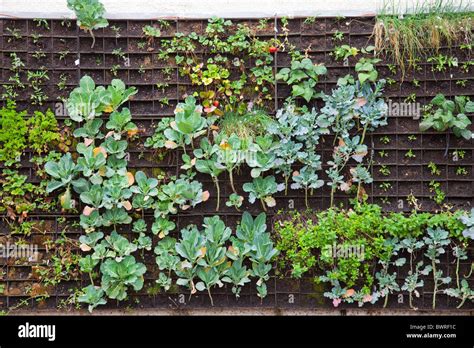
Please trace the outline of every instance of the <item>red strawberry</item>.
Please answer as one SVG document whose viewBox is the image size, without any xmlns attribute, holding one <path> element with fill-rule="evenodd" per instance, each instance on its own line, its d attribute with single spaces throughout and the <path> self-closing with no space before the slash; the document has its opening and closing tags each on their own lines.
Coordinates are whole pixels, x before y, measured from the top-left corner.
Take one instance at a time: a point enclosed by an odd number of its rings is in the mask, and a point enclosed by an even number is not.
<svg viewBox="0 0 474 348">
<path fill-rule="evenodd" d="M 220 105 L 219 101 L 215 100 L 213 103 L 213 106 L 217 107 L 215 108 L 219 107 L 219 103 Z"/>
<path fill-rule="evenodd" d="M 277 52 L 278 50 L 278 48 L 274 46 L 270 46 L 268 50 L 270 51 L 268 52 L 272 54 Z"/>
</svg>

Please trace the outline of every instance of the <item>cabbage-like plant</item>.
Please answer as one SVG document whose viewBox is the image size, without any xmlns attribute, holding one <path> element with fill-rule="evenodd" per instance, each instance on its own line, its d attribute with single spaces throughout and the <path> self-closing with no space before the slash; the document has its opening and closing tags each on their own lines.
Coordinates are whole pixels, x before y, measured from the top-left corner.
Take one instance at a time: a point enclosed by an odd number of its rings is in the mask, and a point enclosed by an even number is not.
<svg viewBox="0 0 474 348">
<path fill-rule="evenodd" d="M 102 288 L 109 298 L 120 300 L 124 300 L 127 296 L 127 288 L 130 287 L 137 291 L 143 287 L 144 281 L 143 275 L 146 271 L 145 265 L 136 262 L 135 258 L 129 254 L 119 261 L 110 258 L 105 260 L 100 267 L 102 275 Z"/>
<path fill-rule="evenodd" d="M 304 189 L 305 193 L 305 204 L 307 208 L 309 208 L 308 197 L 308 191 L 311 190 L 320 188 L 324 185 L 324 181 L 319 179 L 317 173 L 312 167 L 306 166 L 299 171 L 295 171 L 292 178 L 294 182 L 290 185 L 292 189 Z"/>
<path fill-rule="evenodd" d="M 112 112 L 110 116 L 109 120 L 106 124 L 106 128 L 113 131 L 113 135 L 116 140 L 120 140 L 122 134 L 127 133 L 130 135 L 134 135 L 138 130 L 137 126 L 131 121 L 132 119 L 130 111 L 128 108 L 123 108 L 120 112 L 116 111 Z"/>
<path fill-rule="evenodd" d="M 92 31 L 98 29 L 108 27 L 108 20 L 104 17 L 105 13 L 105 9 L 102 3 L 98 0 L 68 0 L 67 3 L 68 8 L 74 11 L 76 15 L 77 19 L 77 23 L 80 28 L 84 30 L 89 32 L 92 38 L 92 43 L 91 48 L 93 48 L 95 44 L 95 37 Z"/>
<path fill-rule="evenodd" d="M 245 183 L 243 186 L 243 190 L 249 194 L 249 202 L 254 203 L 257 199 L 260 200 L 263 210 L 267 211 L 266 206 L 270 207 L 274 207 L 276 205 L 276 201 L 272 196 L 279 191 L 284 190 L 284 184 L 277 184 L 274 176 L 269 176 L 264 178 L 260 177 L 254 178 L 251 183 Z"/>
<path fill-rule="evenodd" d="M 188 96 L 183 103 L 179 103 L 175 109 L 175 117 L 169 124 L 170 128 L 166 128 L 163 133 L 167 141 L 165 141 L 165 147 L 172 149 L 178 147 L 182 147 L 184 152 L 186 152 L 186 145 L 193 145 L 193 140 L 205 133 L 207 124 L 206 119 L 202 115 L 202 106 L 196 104 L 196 99 L 192 96 Z"/>
<path fill-rule="evenodd" d="M 428 236 L 423 238 L 424 242 L 427 247 L 427 250 L 424 255 L 431 260 L 431 266 L 429 266 L 428 271 L 431 271 L 433 275 L 433 282 L 434 284 L 432 306 L 433 310 L 436 308 L 436 296 L 439 291 L 440 293 L 439 286 L 443 284 L 448 284 L 452 281 L 450 277 L 443 277 L 443 271 L 438 269 L 437 269 L 436 265 L 440 263 L 439 257 L 446 252 L 444 247 L 450 244 L 449 232 L 440 228 L 433 229 L 428 227 L 427 232 Z"/>
<path fill-rule="evenodd" d="M 474 239 L 474 208 L 472 208 L 470 212 L 465 214 L 460 217 L 461 222 L 466 226 L 466 229 L 462 232 L 463 236 L 467 238 Z"/>
</svg>

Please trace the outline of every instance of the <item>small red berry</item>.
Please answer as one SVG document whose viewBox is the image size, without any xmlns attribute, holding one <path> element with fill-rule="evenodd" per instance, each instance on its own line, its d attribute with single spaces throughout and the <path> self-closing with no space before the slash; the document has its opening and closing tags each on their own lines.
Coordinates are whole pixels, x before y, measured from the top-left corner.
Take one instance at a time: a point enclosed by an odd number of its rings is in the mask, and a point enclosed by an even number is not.
<svg viewBox="0 0 474 348">
<path fill-rule="evenodd" d="M 213 103 L 213 106 L 217 107 L 215 108 L 219 107 L 219 103 L 220 105 L 219 101 L 215 100 Z"/>
<path fill-rule="evenodd" d="M 269 48 L 269 53 L 273 53 L 272 54 L 277 52 L 278 50 L 278 48 L 273 46 L 272 46 L 270 47 Z"/>
</svg>

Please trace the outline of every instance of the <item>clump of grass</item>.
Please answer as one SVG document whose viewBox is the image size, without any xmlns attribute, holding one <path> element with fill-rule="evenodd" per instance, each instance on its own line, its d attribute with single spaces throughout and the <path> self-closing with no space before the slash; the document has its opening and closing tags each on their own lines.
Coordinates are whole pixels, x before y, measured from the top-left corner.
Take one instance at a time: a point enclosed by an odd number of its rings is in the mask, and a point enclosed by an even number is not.
<svg viewBox="0 0 474 348">
<path fill-rule="evenodd" d="M 236 112 L 226 112 L 219 120 L 218 124 L 220 131 L 229 136 L 232 134 L 236 134 L 239 138 L 244 139 L 255 138 L 260 135 L 264 135 L 269 124 L 275 121 L 265 111 L 257 109 L 244 114 L 240 114 Z"/>
<path fill-rule="evenodd" d="M 470 8 L 469 4 L 464 5 L 462 1 L 455 2 L 451 0 L 437 0 L 433 2 L 419 2 L 411 9 L 407 8 L 403 12 L 394 3 L 390 6 L 386 3 L 377 19 L 373 33 L 377 52 L 386 53 L 401 68 L 402 76 L 410 69 L 414 68 L 420 57 L 437 52 L 442 45 L 448 46 L 472 43 L 473 39 L 472 31 L 474 20 L 474 13 Z"/>
</svg>

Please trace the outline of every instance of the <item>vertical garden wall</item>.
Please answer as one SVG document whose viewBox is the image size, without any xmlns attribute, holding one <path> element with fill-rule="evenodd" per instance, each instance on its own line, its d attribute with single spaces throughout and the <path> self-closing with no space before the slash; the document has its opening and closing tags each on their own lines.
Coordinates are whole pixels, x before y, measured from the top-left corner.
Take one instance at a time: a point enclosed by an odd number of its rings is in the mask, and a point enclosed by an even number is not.
<svg viewBox="0 0 474 348">
<path fill-rule="evenodd" d="M 474 84 L 471 28 L 429 50 L 407 60 L 395 60 L 375 18 L 316 18 L 219 20 L 110 20 L 107 27 L 93 30 L 93 37 L 68 19 L 0 19 L 0 33 L 2 102 L 0 135 L 1 205 L 0 242 L 18 253 L 0 260 L 0 306 L 6 311 L 20 309 L 128 308 L 212 307 L 257 307 L 322 308 L 347 307 L 454 310 L 463 301 L 462 311 L 472 308 L 472 260 L 473 148 L 471 129 Z M 452 122 L 447 127 L 433 116 Z M 472 24 L 472 14 L 461 19 Z M 32 253 L 19 254 L 31 247 Z"/>
</svg>

